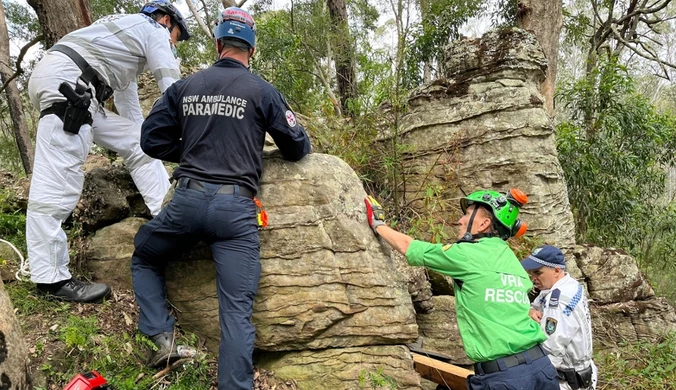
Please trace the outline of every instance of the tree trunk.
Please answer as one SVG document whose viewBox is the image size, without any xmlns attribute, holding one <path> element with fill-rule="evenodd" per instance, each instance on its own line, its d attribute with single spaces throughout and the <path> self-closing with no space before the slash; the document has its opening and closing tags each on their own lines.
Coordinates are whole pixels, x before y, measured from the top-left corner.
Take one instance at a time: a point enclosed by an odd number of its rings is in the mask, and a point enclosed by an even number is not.
<svg viewBox="0 0 676 390">
<path fill-rule="evenodd" d="M 35 10 L 44 35 L 45 48 L 49 48 L 55 44 L 59 39 L 68 33 L 91 24 L 91 8 L 88 0 L 27 0 L 28 4 Z"/>
<path fill-rule="evenodd" d="M 3 282 L 0 279 L 0 389 L 25 390 L 32 389 L 30 378 L 27 368 L 27 362 L 28 352 L 24 343 L 20 325 L 14 313 L 13 307 L 8 295 L 5 290 Z"/>
<path fill-rule="evenodd" d="M 550 116 L 554 116 L 554 93 L 557 70 L 557 65 L 560 33 L 563 25 L 562 8 L 562 0 L 519 0 L 518 4 L 517 19 L 517 24 L 520 28 L 531 31 L 535 34 L 548 61 L 548 66 L 545 80 L 540 87 L 545 99 L 545 106 Z"/>
<path fill-rule="evenodd" d="M 338 88 L 341 102 L 342 110 L 343 114 L 353 114 L 348 107 L 348 101 L 357 96 L 354 53 L 349 31 L 347 20 L 347 12 L 345 0 L 327 0 L 332 27 L 335 54 L 334 58 Z"/>
<path fill-rule="evenodd" d="M 426 84 L 432 81 L 432 73 L 431 71 L 433 59 L 431 57 L 424 61 L 423 68 L 423 83 Z M 418 0 L 418 3 L 421 15 L 421 18 L 424 22 L 428 19 L 431 12 L 430 7 L 430 0 Z"/>
<path fill-rule="evenodd" d="M 13 123 L 13 132 L 25 173 L 29 175 L 32 171 L 34 155 L 33 147 L 29 136 L 26 122 L 24 117 L 21 96 L 15 80 L 13 80 L 8 83 L 4 92 L 8 100 L 8 104 L 11 118 Z M 0 3 L 0 79 L 2 86 L 11 77 L 14 72 L 9 65 L 10 61 L 9 38 L 6 22 L 3 3 Z"/>
</svg>

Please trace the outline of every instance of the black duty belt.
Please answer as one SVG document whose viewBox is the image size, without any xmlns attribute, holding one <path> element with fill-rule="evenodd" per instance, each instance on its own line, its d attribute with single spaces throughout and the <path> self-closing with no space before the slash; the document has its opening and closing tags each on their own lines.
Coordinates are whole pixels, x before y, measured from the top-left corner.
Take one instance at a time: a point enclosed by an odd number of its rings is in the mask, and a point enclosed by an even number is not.
<svg viewBox="0 0 676 390">
<path fill-rule="evenodd" d="M 104 103 L 107 99 L 111 97 L 113 93 L 113 89 L 103 82 L 100 76 L 93 67 L 91 67 L 89 63 L 72 48 L 68 46 L 60 44 L 54 44 L 48 51 L 57 51 L 62 53 L 69 57 L 79 68 L 83 72 L 80 78 L 86 83 L 91 83 L 96 92 L 96 98 L 99 103 Z"/>
<path fill-rule="evenodd" d="M 239 195 L 253 199 L 254 197 L 254 193 L 246 187 L 239 185 L 221 184 L 219 188 L 216 193 L 219 194 L 235 194 L 237 187 Z M 186 178 L 180 178 L 179 181 L 179 187 L 191 189 L 204 192 L 205 187 L 203 182 L 194 179 Z"/>
<path fill-rule="evenodd" d="M 68 106 L 68 102 L 66 101 L 54 103 L 49 107 L 45 109 L 40 112 L 39 118 L 42 118 L 47 115 L 54 114 L 58 116 L 63 121 L 66 110 Z M 91 126 L 93 122 L 91 117 L 85 122 Z"/>
<path fill-rule="evenodd" d="M 503 366 L 502 370 L 506 370 L 513 367 L 544 357 L 545 355 L 539 344 L 526 351 L 486 362 L 476 363 L 474 364 L 475 374 L 488 374 L 501 371 L 501 361 Z M 527 360 L 527 355 L 531 359 Z"/>
</svg>

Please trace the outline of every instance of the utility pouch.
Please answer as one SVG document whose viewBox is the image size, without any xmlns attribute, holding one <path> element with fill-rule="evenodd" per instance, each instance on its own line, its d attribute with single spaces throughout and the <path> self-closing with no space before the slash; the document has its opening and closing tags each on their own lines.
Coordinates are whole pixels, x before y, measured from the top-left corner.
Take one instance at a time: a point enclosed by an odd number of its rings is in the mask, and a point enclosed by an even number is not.
<svg viewBox="0 0 676 390">
<path fill-rule="evenodd" d="M 62 82 L 59 88 L 59 92 L 67 98 L 67 105 L 62 119 L 64 124 L 64 130 L 73 134 L 78 134 L 81 126 L 85 124 L 91 125 L 93 122 L 91 113 L 89 111 L 92 97 L 91 90 L 77 84 L 74 90 L 68 82 Z"/>
<path fill-rule="evenodd" d="M 578 375 L 574 369 L 557 369 L 559 379 L 564 380 L 567 382 L 572 390 L 577 390 L 581 388 L 580 384 L 578 380 Z"/>
<path fill-rule="evenodd" d="M 593 372 L 592 367 L 591 365 L 586 368 L 582 370 L 576 372 L 577 378 L 582 388 L 588 388 L 592 386 L 592 374 Z"/>
</svg>

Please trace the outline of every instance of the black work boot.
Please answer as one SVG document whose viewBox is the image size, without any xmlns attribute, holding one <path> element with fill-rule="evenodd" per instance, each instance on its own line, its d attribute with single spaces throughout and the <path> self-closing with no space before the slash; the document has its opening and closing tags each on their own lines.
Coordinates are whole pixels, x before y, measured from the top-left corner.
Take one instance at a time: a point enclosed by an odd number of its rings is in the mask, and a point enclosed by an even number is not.
<svg viewBox="0 0 676 390">
<path fill-rule="evenodd" d="M 71 302 L 92 303 L 101 303 L 104 299 L 109 297 L 111 293 L 111 289 L 108 285 L 101 283 L 89 283 L 73 278 L 52 284 L 37 284 L 37 288 L 39 292 L 48 298 Z"/>
<path fill-rule="evenodd" d="M 181 356 L 178 352 L 176 343 L 173 339 L 173 332 L 165 332 L 150 337 L 151 341 L 156 345 L 157 350 L 152 352 L 147 365 L 154 368 L 161 368 L 181 358 Z M 172 340 L 174 341 L 172 346 Z"/>
</svg>

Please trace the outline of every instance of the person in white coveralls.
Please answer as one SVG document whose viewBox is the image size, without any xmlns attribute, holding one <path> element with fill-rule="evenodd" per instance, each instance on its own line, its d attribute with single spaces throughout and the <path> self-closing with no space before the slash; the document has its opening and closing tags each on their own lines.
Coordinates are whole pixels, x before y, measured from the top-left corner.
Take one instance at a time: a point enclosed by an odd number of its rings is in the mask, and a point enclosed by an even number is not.
<svg viewBox="0 0 676 390">
<path fill-rule="evenodd" d="M 145 155 L 140 146 L 140 130 L 143 119 L 136 84 L 138 75 L 147 69 L 154 75 L 161 93 L 180 78 L 175 43 L 190 38 L 186 23 L 180 12 L 166 0 L 157 0 L 145 4 L 138 14 L 106 16 L 90 25 L 67 34 L 48 50 L 31 75 L 28 86 L 29 95 L 33 103 L 41 112 L 36 137 L 36 150 L 26 218 L 26 236 L 31 279 L 36 284 L 39 293 L 60 300 L 80 302 L 99 302 L 110 295 L 111 289 L 107 284 L 84 282 L 72 277 L 68 268 L 69 259 L 67 237 L 61 226 L 78 202 L 83 188 L 84 174 L 81 168 L 94 142 L 121 155 L 152 216 L 159 214 L 162 201 L 170 186 L 169 178 L 162 162 Z M 119 115 L 103 108 L 103 103 L 113 95 Z"/>
<path fill-rule="evenodd" d="M 549 338 L 541 345 L 557 370 L 559 376 L 560 390 L 595 389 L 597 380 L 597 369 L 592 360 L 592 326 L 588 303 L 583 287 L 565 271 L 566 263 L 563 253 L 555 246 L 545 245 L 535 249 L 531 255 L 521 261 L 522 266 L 528 271 L 534 285 L 541 291 L 532 304 L 530 311 L 531 318 L 540 323 L 543 330 Z"/>
</svg>

